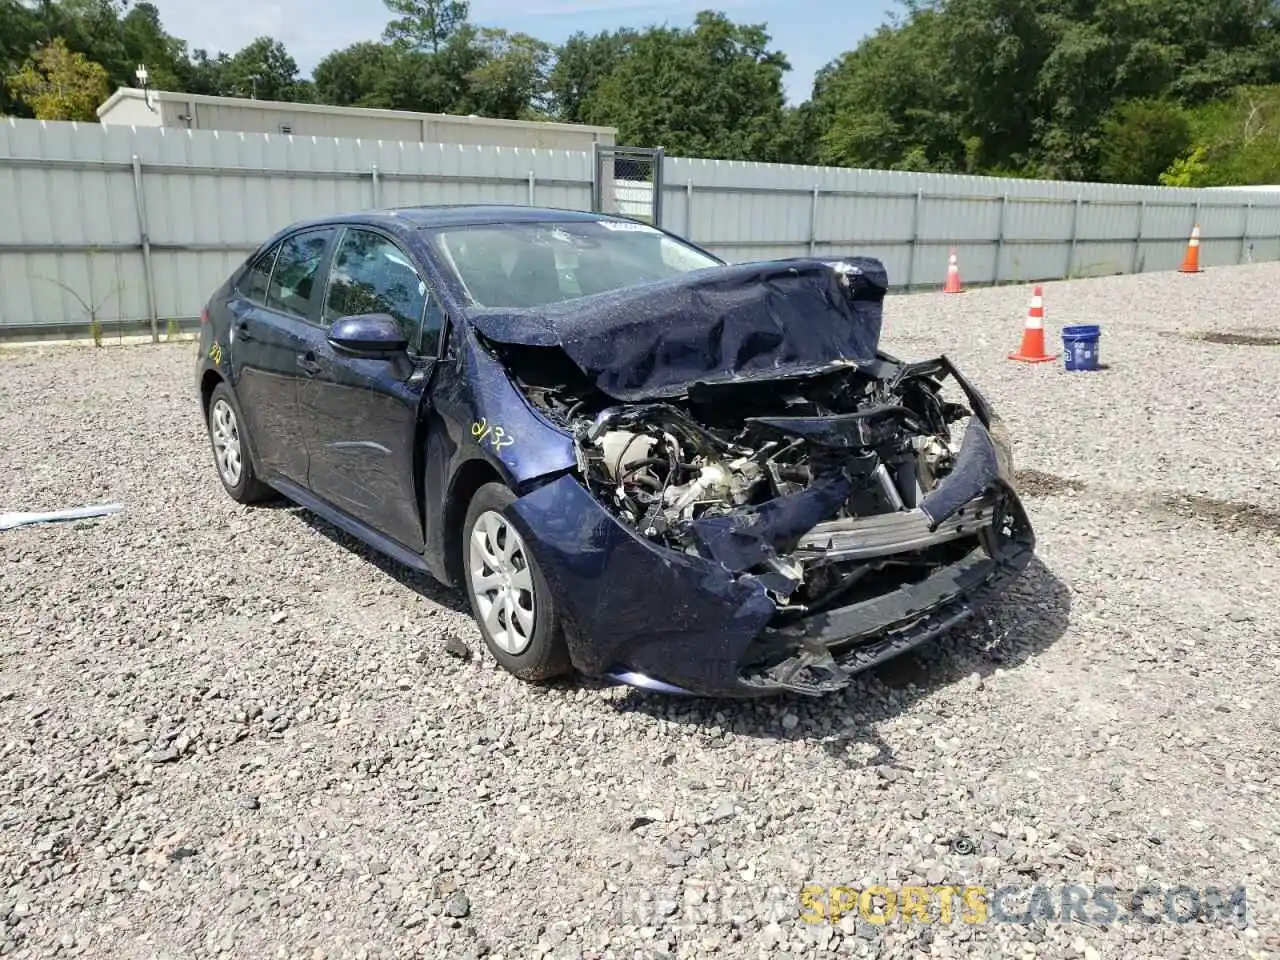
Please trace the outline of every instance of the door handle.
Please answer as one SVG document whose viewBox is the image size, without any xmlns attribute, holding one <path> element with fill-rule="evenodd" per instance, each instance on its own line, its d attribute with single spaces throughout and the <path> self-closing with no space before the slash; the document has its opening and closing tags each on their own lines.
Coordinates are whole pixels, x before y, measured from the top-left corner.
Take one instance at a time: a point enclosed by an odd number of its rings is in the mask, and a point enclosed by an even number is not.
<svg viewBox="0 0 1280 960">
<path fill-rule="evenodd" d="M 250 341 L 254 339 L 249 327 L 248 321 L 242 319 L 237 325 L 237 337 L 242 341 Z"/>
<path fill-rule="evenodd" d="M 313 352 L 308 351 L 308 353 L 302 355 L 298 355 L 296 359 L 297 365 L 304 373 L 310 376 L 317 374 L 321 371 L 321 365 L 317 360 Z"/>
</svg>

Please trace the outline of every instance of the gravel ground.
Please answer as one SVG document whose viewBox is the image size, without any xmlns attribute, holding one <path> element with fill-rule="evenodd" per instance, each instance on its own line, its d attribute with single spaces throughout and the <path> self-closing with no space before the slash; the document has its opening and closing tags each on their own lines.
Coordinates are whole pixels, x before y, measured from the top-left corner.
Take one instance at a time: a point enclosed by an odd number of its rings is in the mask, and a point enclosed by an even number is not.
<svg viewBox="0 0 1280 960">
<path fill-rule="evenodd" d="M 579 682 L 533 689 L 458 649 L 480 643 L 460 597 L 375 556 L 319 520 L 288 506 L 242 509 L 221 492 L 191 392 L 192 346 L 21 349 L 0 353 L 0 507 L 25 510 L 118 499 L 127 511 L 108 519 L 0 532 L 0 954 L 114 957 L 550 957 L 755 956 L 1280 957 L 1280 705 L 1275 608 L 1280 567 L 1280 347 L 1210 343 L 1200 333 L 1276 337 L 1280 263 L 1045 285 L 1050 343 L 1064 322 L 1102 322 L 1105 371 L 1085 376 L 1007 362 L 1020 337 L 1028 287 L 890 298 L 886 348 L 908 358 L 948 351 L 1009 419 L 1040 545 L 1038 562 L 975 627 L 871 673 L 838 697 L 744 703 L 685 701 Z M 1028 922 L 806 922 L 801 887 L 875 884 L 1042 885 L 1056 901 L 1061 885 L 1248 888 L 1246 921 L 1119 923 L 1037 914 Z"/>
</svg>

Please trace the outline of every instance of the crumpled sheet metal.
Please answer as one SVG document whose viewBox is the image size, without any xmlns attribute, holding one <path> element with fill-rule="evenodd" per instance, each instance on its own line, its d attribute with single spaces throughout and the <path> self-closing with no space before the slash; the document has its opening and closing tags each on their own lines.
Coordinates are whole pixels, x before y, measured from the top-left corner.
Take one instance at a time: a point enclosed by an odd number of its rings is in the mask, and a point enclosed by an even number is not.
<svg viewBox="0 0 1280 960">
<path fill-rule="evenodd" d="M 531 310 L 476 310 L 467 317 L 483 336 L 498 343 L 561 349 L 601 392 L 621 402 L 682 396 L 695 384 L 733 382 L 806 375 L 875 362 L 888 277 L 881 262 L 873 258 L 852 258 L 835 263 L 814 259 L 779 260 L 711 268 Z"/>
<path fill-rule="evenodd" d="M 98 504 L 45 512 L 0 512 L 0 532 L 26 525 L 100 517 L 120 512 L 123 508 L 123 504 Z"/>
<path fill-rule="evenodd" d="M 800 537 L 837 511 L 853 490 L 851 481 L 842 474 L 819 481 L 802 492 L 777 498 L 757 507 L 742 509 L 730 514 L 700 519 L 690 524 L 690 532 L 704 553 L 721 564 L 732 573 L 740 573 L 774 558 L 792 548 Z"/>
</svg>

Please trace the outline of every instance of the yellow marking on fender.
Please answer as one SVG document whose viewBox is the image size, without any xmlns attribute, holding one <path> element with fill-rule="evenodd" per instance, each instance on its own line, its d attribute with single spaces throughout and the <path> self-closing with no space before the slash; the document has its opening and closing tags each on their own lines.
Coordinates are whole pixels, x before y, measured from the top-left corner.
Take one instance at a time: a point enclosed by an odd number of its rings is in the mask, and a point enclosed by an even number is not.
<svg viewBox="0 0 1280 960">
<path fill-rule="evenodd" d="M 471 433 L 482 445 L 487 442 L 494 450 L 500 450 L 515 444 L 515 438 L 508 434 L 503 427 L 489 424 L 483 417 L 471 424 Z"/>
</svg>

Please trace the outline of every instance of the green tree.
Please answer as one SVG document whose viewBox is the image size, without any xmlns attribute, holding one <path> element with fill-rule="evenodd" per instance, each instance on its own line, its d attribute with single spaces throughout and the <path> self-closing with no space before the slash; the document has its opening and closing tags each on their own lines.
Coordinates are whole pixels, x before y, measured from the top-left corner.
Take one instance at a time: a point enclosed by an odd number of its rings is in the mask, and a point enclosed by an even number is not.
<svg viewBox="0 0 1280 960">
<path fill-rule="evenodd" d="M 479 55 L 477 64 L 465 74 L 467 112 L 485 116 L 512 119 L 526 118 L 535 114 L 546 114 L 547 76 L 552 58 L 552 46 L 529 35 L 491 28 L 480 28 L 476 40 Z"/>
<path fill-rule="evenodd" d="M 297 64 L 280 41 L 267 37 L 259 37 L 228 59 L 221 72 L 222 94 L 263 100 L 292 101 L 298 99 L 299 93 L 298 85 L 299 81 Z"/>
<path fill-rule="evenodd" d="M 782 122 L 766 157 L 760 158 L 771 162 L 811 165 L 818 163 L 820 132 L 817 120 L 817 115 L 812 103 L 807 102 L 797 107 L 784 107 Z"/>
<path fill-rule="evenodd" d="M 1119 115 L 1125 102 L 1166 101 L 1188 108 L 1221 97 L 1241 84 L 1262 84 L 1280 81 L 1280 32 L 1272 0 L 1228 0 L 1212 5 L 1186 0 L 911 0 L 899 17 L 833 63 L 816 81 L 813 102 L 821 133 L 823 160 L 842 164 L 1033 175 L 1065 179 L 1096 178 L 1106 169 L 1117 175 L 1120 151 L 1132 159 L 1149 153 L 1135 168 L 1150 182 L 1186 144 L 1170 149 L 1180 133 L 1178 121 L 1146 114 L 1139 131 L 1137 114 Z M 1110 134 L 1126 129 L 1131 127 L 1123 149 L 1109 143 Z M 1140 149 L 1134 139 L 1148 134 L 1156 140 Z"/>
<path fill-rule="evenodd" d="M 396 72 L 403 54 L 386 44 L 366 41 L 357 43 L 329 54 L 317 64 L 313 74 L 317 97 L 320 102 L 338 105 L 380 108 L 392 108 L 395 102 L 394 91 Z"/>
<path fill-rule="evenodd" d="M 121 24 L 123 5 L 122 0 L 39 0 L 40 14 L 49 35 L 62 38 L 70 50 L 80 53 L 106 70 L 109 84 L 117 86 L 136 83 L 133 78 L 137 62 L 131 63 L 124 45 Z"/>
<path fill-rule="evenodd" d="M 108 84 L 105 68 L 70 50 L 59 36 L 49 43 L 40 47 L 18 71 L 8 78 L 7 85 L 13 97 L 27 105 L 36 119 L 90 121 L 96 120 L 96 110 L 108 97 Z"/>
<path fill-rule="evenodd" d="M 555 62 L 548 77 L 547 86 L 551 101 L 551 110 L 555 117 L 563 122 L 578 123 L 584 121 L 584 105 L 595 93 L 601 84 L 630 51 L 638 35 L 633 29 L 623 29 L 613 32 L 604 31 L 593 36 L 578 32 L 572 35 L 556 52 Z"/>
<path fill-rule="evenodd" d="M 1178 184 L 1202 186 L 1275 184 L 1280 178 L 1280 85 L 1262 87 L 1248 86 L 1239 88 L 1228 95 L 1192 109 L 1188 113 L 1194 150 L 1171 166 L 1169 173 L 1180 177 L 1186 182 Z"/>
<path fill-rule="evenodd" d="M 391 12 L 400 14 L 399 18 L 392 20 L 384 30 L 384 39 L 412 50 L 427 51 L 437 55 L 443 46 L 461 29 L 466 25 L 469 14 L 469 3 L 464 0 L 384 0 L 386 6 Z"/>
<path fill-rule="evenodd" d="M 821 137 L 818 152 L 820 162 L 844 166 L 948 172 L 965 169 L 966 134 L 961 115 L 961 105 L 952 76 L 940 12 L 922 9 L 901 26 L 885 26 L 819 73 L 814 85 L 813 110 Z"/>
<path fill-rule="evenodd" d="M 438 53 L 410 51 L 403 53 L 397 61 L 388 81 L 392 108 L 439 113 L 467 114 L 480 111 L 470 97 L 469 76 L 484 64 L 486 53 L 479 41 L 477 28 L 466 24 L 444 44 Z"/>
<path fill-rule="evenodd" d="M 226 77 L 231 58 L 224 51 L 212 56 L 206 49 L 196 49 L 191 53 L 188 71 L 188 78 L 181 89 L 186 92 L 204 95 L 217 96 L 227 95 L 229 87 Z"/>
<path fill-rule="evenodd" d="M 926 99 L 916 104 L 917 117 L 926 103 L 930 104 L 928 135 L 942 138 L 946 145 L 931 144 L 931 154 L 948 158 L 944 166 L 964 172 L 978 172 L 996 164 L 1012 167 L 1026 167 L 1033 153 L 1036 118 L 1041 112 L 1037 74 L 1053 49 L 1057 20 L 1042 15 L 1046 4 L 1032 0 L 952 0 L 941 13 L 919 16 L 911 26 L 918 28 L 917 42 L 923 45 L 935 67 L 923 71 L 916 91 Z"/>
<path fill-rule="evenodd" d="M 17 73 L 40 42 L 48 38 L 38 15 L 31 7 L 19 0 L 0 0 L 0 52 L 0 78 L 7 78 Z M 30 108 L 22 101 L 12 95 L 7 84 L 0 82 L 0 115 L 30 115 Z"/>
<path fill-rule="evenodd" d="M 1123 102 L 1116 107 L 1103 123 L 1100 153 L 1100 171 L 1104 179 L 1111 182 L 1154 185 L 1171 163 L 1188 149 L 1191 136 L 1190 124 L 1185 113 L 1177 104 L 1162 100 L 1145 99 Z"/>
<path fill-rule="evenodd" d="M 465 74 L 479 62 L 479 52 L 470 44 L 455 37 L 437 54 L 409 51 L 398 59 L 387 79 L 387 92 L 390 108 L 435 113 L 450 113 L 469 112 L 462 109 L 466 94 Z"/>
<path fill-rule="evenodd" d="M 587 122 L 617 125 L 621 142 L 644 146 L 662 146 L 674 154 L 713 158 L 766 159 L 773 153 L 784 116 L 783 74 L 790 68 L 783 54 L 768 49 L 770 38 L 763 26 L 735 24 L 722 14 L 702 10 L 689 30 L 653 26 L 636 36 L 627 53 L 587 99 L 581 113 Z"/>
<path fill-rule="evenodd" d="M 184 90 L 192 79 L 192 66 L 185 42 L 168 34 L 163 28 L 156 5 L 143 1 L 134 5 L 120 21 L 121 45 L 124 53 L 123 66 L 118 68 L 125 76 L 112 75 L 112 79 L 120 85 L 136 85 L 134 73 L 138 64 L 145 65 L 150 75 L 149 83 L 158 90 Z"/>
<path fill-rule="evenodd" d="M 1178 187 L 1196 187 L 1213 185 L 1209 166 L 1205 161 L 1205 147 L 1197 146 L 1186 155 L 1175 159 L 1168 169 L 1158 176 L 1160 185 Z"/>
</svg>

